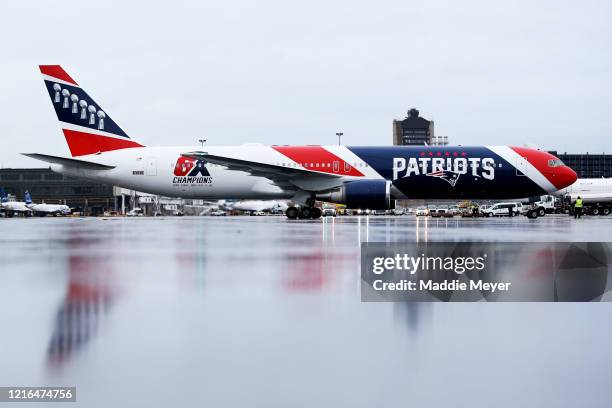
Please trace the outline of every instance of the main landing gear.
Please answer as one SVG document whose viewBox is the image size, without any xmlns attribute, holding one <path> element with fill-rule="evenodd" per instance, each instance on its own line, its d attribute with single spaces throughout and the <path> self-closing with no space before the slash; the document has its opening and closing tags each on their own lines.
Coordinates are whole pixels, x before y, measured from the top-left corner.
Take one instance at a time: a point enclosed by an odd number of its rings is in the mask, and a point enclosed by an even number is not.
<svg viewBox="0 0 612 408">
<path fill-rule="evenodd" d="M 319 219 L 322 215 L 322 209 L 315 207 L 315 196 L 313 193 L 309 193 L 303 192 L 310 195 L 307 197 L 302 196 L 303 201 L 299 199 L 298 203 L 305 203 L 298 208 L 294 206 L 290 206 L 286 211 L 286 215 L 288 219 L 292 220 L 297 219 Z"/>
<path fill-rule="evenodd" d="M 286 214 L 287 218 L 292 220 L 295 219 L 319 219 L 322 215 L 322 210 L 316 207 L 304 206 L 299 208 L 291 206 L 286 210 Z"/>
</svg>

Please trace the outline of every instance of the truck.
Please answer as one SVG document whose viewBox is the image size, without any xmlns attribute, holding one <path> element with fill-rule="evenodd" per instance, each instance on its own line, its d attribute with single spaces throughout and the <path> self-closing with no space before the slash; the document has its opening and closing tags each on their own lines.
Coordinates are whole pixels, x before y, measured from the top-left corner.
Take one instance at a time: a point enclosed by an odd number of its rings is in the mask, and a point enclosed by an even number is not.
<svg viewBox="0 0 612 408">
<path fill-rule="evenodd" d="M 522 213 L 528 217 L 531 218 L 543 217 L 547 214 L 552 214 L 559 211 L 560 207 L 559 204 L 559 200 L 557 197 L 550 195 L 542 195 L 520 200 L 523 205 L 523 209 Z"/>
<path fill-rule="evenodd" d="M 572 185 L 555 193 L 556 196 L 561 199 L 562 207 L 564 211 L 573 214 L 573 204 L 579 196 L 583 202 L 583 214 L 608 216 L 612 211 L 612 178 L 592 178 L 590 179 L 579 179 Z"/>
</svg>

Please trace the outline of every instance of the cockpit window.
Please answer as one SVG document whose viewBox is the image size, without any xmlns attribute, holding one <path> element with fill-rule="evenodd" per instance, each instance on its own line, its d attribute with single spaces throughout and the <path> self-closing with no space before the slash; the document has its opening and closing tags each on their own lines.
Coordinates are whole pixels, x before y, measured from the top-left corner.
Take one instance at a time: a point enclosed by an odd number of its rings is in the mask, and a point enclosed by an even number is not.
<svg viewBox="0 0 612 408">
<path fill-rule="evenodd" d="M 552 159 L 548 161 L 548 166 L 551 167 L 557 167 L 564 166 L 564 163 L 559 159 Z"/>
</svg>

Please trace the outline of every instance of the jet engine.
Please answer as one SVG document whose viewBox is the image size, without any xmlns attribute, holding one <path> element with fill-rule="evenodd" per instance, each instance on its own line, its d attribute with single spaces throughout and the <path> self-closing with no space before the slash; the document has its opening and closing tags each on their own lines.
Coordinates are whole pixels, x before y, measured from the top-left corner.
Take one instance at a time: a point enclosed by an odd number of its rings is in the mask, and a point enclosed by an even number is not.
<svg viewBox="0 0 612 408">
<path fill-rule="evenodd" d="M 335 203 L 344 204 L 350 209 L 361 209 L 380 210 L 393 209 L 395 206 L 395 201 L 391 199 L 391 195 L 390 190 L 391 186 L 391 182 L 386 180 L 358 180 L 345 183 L 339 188 L 326 193 L 316 194 L 318 200 Z"/>
</svg>

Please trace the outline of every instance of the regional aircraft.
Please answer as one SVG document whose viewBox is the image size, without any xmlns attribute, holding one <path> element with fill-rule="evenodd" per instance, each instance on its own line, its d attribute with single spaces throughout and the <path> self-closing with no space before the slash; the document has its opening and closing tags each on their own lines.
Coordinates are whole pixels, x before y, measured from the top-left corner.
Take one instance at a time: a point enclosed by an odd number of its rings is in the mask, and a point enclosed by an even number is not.
<svg viewBox="0 0 612 408">
<path fill-rule="evenodd" d="M 236 202 L 226 203 L 223 207 L 231 210 L 235 210 L 254 213 L 257 212 L 266 212 L 281 213 L 287 210 L 288 206 L 285 201 L 273 200 L 241 200 Z"/>
<path fill-rule="evenodd" d="M 498 146 L 467 147 L 461 146 L 391 146 L 369 147 L 327 146 L 268 146 L 258 145 L 194 147 L 149 147 L 129 137 L 100 105 L 59 65 L 40 65 L 45 87 L 58 118 L 72 157 L 62 157 L 30 152 L 27 156 L 51 163 L 51 170 L 73 176 L 103 182 L 139 191 L 166 196 L 199 199 L 218 199 L 291 200 L 294 204 L 285 211 L 289 219 L 319 218 L 322 211 L 314 206 L 315 200 L 346 204 L 349 209 L 391 209 L 396 199 L 504 199 L 547 194 L 569 186 L 576 180 L 576 173 L 554 156 L 546 152 L 522 147 Z"/>
<path fill-rule="evenodd" d="M 37 204 L 33 203 L 30 193 L 27 190 L 25 193 L 25 205 L 36 214 L 40 216 L 53 215 L 53 216 L 62 215 L 69 215 L 71 211 L 69 207 L 66 205 L 46 204 L 46 203 Z"/>
<path fill-rule="evenodd" d="M 27 207 L 25 202 L 9 201 L 8 196 L 4 188 L 0 186 L 0 207 L 9 217 L 17 213 L 24 215 L 31 215 L 32 211 L 31 209 Z"/>
</svg>

